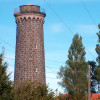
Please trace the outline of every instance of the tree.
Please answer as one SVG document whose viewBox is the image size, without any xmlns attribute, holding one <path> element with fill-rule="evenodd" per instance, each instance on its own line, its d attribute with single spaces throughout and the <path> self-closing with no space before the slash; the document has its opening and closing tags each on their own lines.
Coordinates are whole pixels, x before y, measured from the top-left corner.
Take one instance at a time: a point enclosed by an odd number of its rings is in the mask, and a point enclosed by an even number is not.
<svg viewBox="0 0 100 100">
<path fill-rule="evenodd" d="M 70 96 L 71 100 L 81 100 L 85 98 L 83 97 L 85 97 L 88 85 L 87 82 L 88 84 L 87 78 L 87 74 L 88 66 L 87 68 L 88 63 L 85 60 L 85 55 L 86 53 L 82 43 L 82 37 L 81 37 L 77 34 L 76 34 L 73 39 L 72 42 L 72 43 L 69 49 L 68 54 L 69 52 L 68 56 L 68 60 L 66 61 L 66 65 L 63 67 L 62 65 L 59 72 L 58 73 L 58 78 L 61 78 L 62 80 L 63 81 L 58 83 L 65 89 L 65 90 Z"/>
<path fill-rule="evenodd" d="M 0 57 L 0 100 L 11 100 L 12 94 L 11 96 L 12 85 L 12 81 L 10 81 L 9 76 L 11 75 L 7 75 L 7 71 L 6 73 L 7 67 L 7 63 L 4 63 L 3 65 L 3 54 L 1 54 Z"/>
<path fill-rule="evenodd" d="M 30 80 L 26 80 L 26 81 L 19 84 L 18 87 L 17 87 L 13 90 L 14 96 L 13 100 L 55 100 L 54 98 L 54 94 L 51 89 L 50 91 L 47 86 L 44 84 L 42 84 L 38 81 L 31 82 Z"/>
<path fill-rule="evenodd" d="M 96 78 L 100 83 L 100 24 L 98 25 L 99 31 L 97 34 L 98 38 L 98 44 L 96 45 L 96 49 L 95 49 L 98 56 L 96 59 L 97 63 L 98 63 L 96 67 L 95 68 L 95 74 Z"/>
<path fill-rule="evenodd" d="M 57 100 L 70 100 L 69 95 L 67 94 L 60 94 L 57 98 Z"/>
</svg>

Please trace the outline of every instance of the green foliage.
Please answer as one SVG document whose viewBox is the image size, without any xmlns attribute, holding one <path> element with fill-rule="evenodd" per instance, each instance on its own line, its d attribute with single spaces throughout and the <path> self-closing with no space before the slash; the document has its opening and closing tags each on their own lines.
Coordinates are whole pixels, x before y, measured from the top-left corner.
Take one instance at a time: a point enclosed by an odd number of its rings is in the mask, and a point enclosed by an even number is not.
<svg viewBox="0 0 100 100">
<path fill-rule="evenodd" d="M 24 82 L 19 84 L 18 87 L 17 87 L 13 90 L 14 96 L 14 100 L 54 100 L 54 92 L 53 94 L 52 90 L 48 90 L 48 87 L 46 85 L 39 83 L 41 82 L 36 81 L 32 82 L 29 80 L 28 80 Z"/>
<path fill-rule="evenodd" d="M 11 96 L 12 85 L 12 81 L 9 80 L 9 74 L 8 76 L 6 71 L 7 69 L 7 65 L 5 62 L 3 65 L 3 58 L 2 60 L 3 55 L 1 53 L 0 58 L 0 100 L 11 100 L 12 94 Z"/>
<path fill-rule="evenodd" d="M 87 82 L 88 84 L 87 77 L 88 64 L 85 60 L 85 55 L 86 53 L 83 46 L 82 41 L 82 37 L 78 37 L 80 36 L 77 34 L 76 34 L 73 39 L 72 42 L 71 46 L 70 47 L 68 52 L 69 52 L 68 56 L 68 60 L 66 61 L 66 65 L 65 67 L 61 66 L 60 71 L 58 73 L 58 77 L 62 79 L 62 80 L 63 81 L 58 83 L 63 87 L 64 87 L 65 91 L 68 92 L 68 93 L 71 97 L 70 96 L 71 100 L 83 100 L 85 96 L 85 94 L 87 90 Z"/>
<path fill-rule="evenodd" d="M 7 63 L 3 63 L 3 56 L 1 53 L 0 58 L 0 100 L 55 100 L 54 94 L 52 90 L 48 89 L 49 88 L 45 85 L 40 83 L 41 82 L 36 81 L 32 82 L 28 80 L 24 82 L 20 83 L 18 83 L 18 84 L 14 89 L 13 82 L 9 80 L 10 73 L 8 76 L 7 73 Z"/>
<path fill-rule="evenodd" d="M 98 25 L 99 31 L 97 34 L 98 38 L 98 44 L 96 45 L 96 49 L 95 49 L 98 56 L 96 60 L 98 63 L 97 67 L 95 67 L 95 75 L 97 80 L 100 81 L 100 24 Z"/>
</svg>

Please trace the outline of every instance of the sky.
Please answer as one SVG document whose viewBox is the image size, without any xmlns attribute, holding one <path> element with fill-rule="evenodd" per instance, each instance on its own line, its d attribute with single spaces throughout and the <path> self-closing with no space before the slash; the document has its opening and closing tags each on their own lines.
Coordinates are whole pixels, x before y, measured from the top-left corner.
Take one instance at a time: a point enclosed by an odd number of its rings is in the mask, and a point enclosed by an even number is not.
<svg viewBox="0 0 100 100">
<path fill-rule="evenodd" d="M 6 72 L 11 73 L 11 80 L 14 80 L 14 73 L 15 59 L 15 55 L 16 35 L 16 25 L 14 15 L 14 9 L 15 9 L 19 10 L 19 6 L 29 4 L 38 5 L 41 7 L 41 11 L 43 11 L 44 8 L 46 13 L 46 14 L 44 26 L 44 38 L 45 54 L 45 58 L 46 78 L 46 82 L 49 86 L 49 87 L 55 91 L 57 88 L 59 92 L 64 93 L 64 91 L 62 87 L 58 85 L 58 82 L 62 80 L 58 79 L 57 78 L 57 72 L 59 72 L 60 67 L 65 65 L 66 59 L 67 61 L 68 50 L 72 42 L 72 37 L 73 39 L 74 34 L 78 33 L 81 37 L 82 35 L 82 41 L 85 48 L 86 54 L 86 61 L 97 61 L 95 60 L 97 56 L 95 50 L 96 44 L 98 43 L 97 41 L 98 39 L 96 34 L 98 31 L 98 26 L 97 26 L 100 22 L 100 0 L 0 0 L 0 51 L 1 53 L 3 48 L 5 55 L 4 62 L 5 60 L 8 64 L 8 68 Z"/>
</svg>

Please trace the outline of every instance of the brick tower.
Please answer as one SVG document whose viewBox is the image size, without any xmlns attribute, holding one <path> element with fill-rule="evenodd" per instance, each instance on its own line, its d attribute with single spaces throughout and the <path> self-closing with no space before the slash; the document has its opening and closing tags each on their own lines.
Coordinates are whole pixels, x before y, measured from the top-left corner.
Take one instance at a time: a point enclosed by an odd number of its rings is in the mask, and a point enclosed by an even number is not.
<svg viewBox="0 0 100 100">
<path fill-rule="evenodd" d="M 40 12 L 40 6 L 33 5 L 29 4 L 31 5 L 26 5 L 20 6 L 20 10 L 19 12 L 15 12 L 14 15 L 16 19 L 17 28 L 16 45 L 16 49 L 15 66 L 15 71 L 14 80 L 16 85 L 16 82 L 22 82 L 28 79 L 32 79 L 30 80 L 33 81 L 39 79 L 43 82 L 41 83 L 45 83 L 45 67 L 44 50 L 44 40 L 43 31 L 44 17 L 46 16 L 45 12 Z"/>
</svg>

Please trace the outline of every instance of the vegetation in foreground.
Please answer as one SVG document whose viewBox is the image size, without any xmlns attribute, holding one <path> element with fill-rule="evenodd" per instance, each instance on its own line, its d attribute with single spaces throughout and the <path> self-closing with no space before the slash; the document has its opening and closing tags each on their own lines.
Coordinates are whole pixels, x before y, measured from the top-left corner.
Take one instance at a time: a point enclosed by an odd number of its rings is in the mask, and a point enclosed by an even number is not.
<svg viewBox="0 0 100 100">
<path fill-rule="evenodd" d="M 17 87 L 14 87 L 13 83 L 14 82 L 10 81 L 10 75 L 11 74 L 7 75 L 7 64 L 5 63 L 3 63 L 3 54 L 1 54 L 0 57 L 0 100 L 55 100 L 54 93 L 53 91 L 48 88 L 49 87 L 44 84 L 42 84 L 38 81 L 31 82 L 30 80 L 26 80 L 25 82 L 19 83 Z"/>
<path fill-rule="evenodd" d="M 69 49 L 68 54 L 68 60 L 66 61 L 66 65 L 63 67 L 62 65 L 59 72 L 58 73 L 58 77 L 62 79 L 62 81 L 58 83 L 65 89 L 65 90 L 69 95 L 71 100 L 82 100 L 86 99 L 84 98 L 86 94 L 88 85 L 87 76 L 88 68 L 88 64 L 85 60 L 85 55 L 86 53 L 84 47 L 82 43 L 82 37 L 81 37 L 77 34 L 76 34 L 73 39 L 72 42 L 72 43 Z"/>
</svg>

